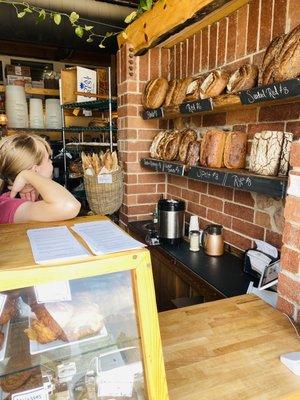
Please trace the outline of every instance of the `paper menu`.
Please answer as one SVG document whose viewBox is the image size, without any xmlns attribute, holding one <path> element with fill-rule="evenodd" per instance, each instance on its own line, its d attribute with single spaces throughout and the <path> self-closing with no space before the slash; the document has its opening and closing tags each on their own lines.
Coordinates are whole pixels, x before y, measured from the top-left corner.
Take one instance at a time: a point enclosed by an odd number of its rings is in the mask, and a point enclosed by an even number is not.
<svg viewBox="0 0 300 400">
<path fill-rule="evenodd" d="M 35 262 L 39 264 L 53 262 L 84 258 L 90 256 L 89 252 L 76 240 L 66 226 L 61 226 L 57 227 L 33 229 L 28 230 L 27 234 L 29 238 L 33 255 Z"/>
<path fill-rule="evenodd" d="M 120 228 L 113 223 L 109 221 L 94 221 L 96 222 L 91 222 L 75 224 L 72 228 L 77 234 L 83 238 L 94 254 L 98 255 L 117 252 L 141 248 L 146 246 L 144 244 L 134 239 L 128 235 Z"/>
</svg>

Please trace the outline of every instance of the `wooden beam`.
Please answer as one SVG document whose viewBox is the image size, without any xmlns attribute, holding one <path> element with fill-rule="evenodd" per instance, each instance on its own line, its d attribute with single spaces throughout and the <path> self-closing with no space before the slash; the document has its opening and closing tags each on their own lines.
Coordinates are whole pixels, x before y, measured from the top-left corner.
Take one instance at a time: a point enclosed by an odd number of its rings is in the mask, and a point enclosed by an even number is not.
<svg viewBox="0 0 300 400">
<path fill-rule="evenodd" d="M 201 20 L 187 27 L 178 33 L 172 36 L 166 40 L 159 44 L 159 47 L 169 48 L 195 34 L 207 26 L 212 24 L 226 17 L 232 13 L 246 4 L 250 2 L 250 0 L 233 0 L 224 5 L 218 9 L 212 12 L 206 16 Z"/>
<path fill-rule="evenodd" d="M 122 33 L 118 35 L 118 41 L 119 47 L 126 43 L 130 43 L 132 46 L 136 55 L 143 54 L 146 50 L 163 42 L 167 43 L 170 36 L 179 35 L 183 29 L 185 33 L 184 38 L 175 38 L 176 42 L 184 39 L 206 26 L 223 18 L 249 2 L 249 0 L 164 0 L 156 3 L 152 9 L 144 13 L 135 21 L 128 26 Z M 197 24 L 204 20 L 201 26 Z"/>
</svg>

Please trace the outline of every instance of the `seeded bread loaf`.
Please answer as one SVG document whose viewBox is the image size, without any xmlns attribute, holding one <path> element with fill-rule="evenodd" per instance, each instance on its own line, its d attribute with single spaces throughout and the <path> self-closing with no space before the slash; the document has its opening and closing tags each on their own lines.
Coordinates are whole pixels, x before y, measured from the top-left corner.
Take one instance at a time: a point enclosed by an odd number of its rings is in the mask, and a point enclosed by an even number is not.
<svg viewBox="0 0 300 400">
<path fill-rule="evenodd" d="M 247 134 L 244 132 L 234 131 L 227 134 L 225 143 L 224 152 L 224 163 L 225 167 L 231 169 L 235 169 L 244 168 L 245 166 L 247 147 Z"/>
<path fill-rule="evenodd" d="M 216 129 L 212 129 L 207 131 L 204 136 L 201 143 L 200 160 L 200 165 L 213 168 L 221 168 L 223 165 L 223 155 L 225 143 L 226 136 L 225 132 Z"/>
<path fill-rule="evenodd" d="M 197 165 L 200 157 L 200 152 L 201 142 L 199 141 L 193 141 L 189 143 L 186 159 L 186 164 L 189 166 L 193 166 Z"/>
</svg>

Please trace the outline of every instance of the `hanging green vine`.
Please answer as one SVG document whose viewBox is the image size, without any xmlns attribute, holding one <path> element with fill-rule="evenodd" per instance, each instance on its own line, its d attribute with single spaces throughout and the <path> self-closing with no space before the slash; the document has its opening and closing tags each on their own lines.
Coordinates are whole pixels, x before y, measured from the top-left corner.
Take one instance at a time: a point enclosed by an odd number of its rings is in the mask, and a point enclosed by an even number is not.
<svg viewBox="0 0 300 400">
<path fill-rule="evenodd" d="M 79 14 L 74 11 L 69 14 L 63 12 L 59 12 L 51 10 L 47 10 L 30 4 L 25 1 L 18 1 L 0 0 L 0 3 L 7 4 L 13 6 L 15 9 L 17 17 L 21 19 L 30 14 L 36 16 L 37 22 L 44 22 L 47 18 L 54 21 L 53 22 L 59 26 L 64 16 L 69 22 L 74 30 L 74 32 L 79 38 L 83 38 L 88 44 L 98 40 L 98 46 L 101 48 L 105 48 L 104 44 L 107 38 L 120 34 L 117 32 L 108 32 L 104 35 L 101 35 L 95 32 L 94 26 L 80 23 L 81 18 Z M 139 17 L 142 13 L 151 9 L 156 0 L 140 0 L 137 10 L 128 15 L 125 19 L 125 23 L 129 24 Z M 125 32 L 121 33 L 126 36 Z"/>
</svg>

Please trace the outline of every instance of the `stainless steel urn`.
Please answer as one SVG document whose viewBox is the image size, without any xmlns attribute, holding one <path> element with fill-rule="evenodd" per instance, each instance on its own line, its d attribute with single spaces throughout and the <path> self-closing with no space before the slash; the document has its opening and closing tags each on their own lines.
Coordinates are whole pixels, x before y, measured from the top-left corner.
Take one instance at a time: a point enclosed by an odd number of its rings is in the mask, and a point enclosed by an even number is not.
<svg viewBox="0 0 300 400">
<path fill-rule="evenodd" d="M 158 203 L 158 222 L 159 236 L 161 241 L 173 244 L 180 241 L 184 237 L 185 221 L 185 202 L 181 200 L 180 201 L 174 200 L 165 199 L 161 199 Z"/>
</svg>

